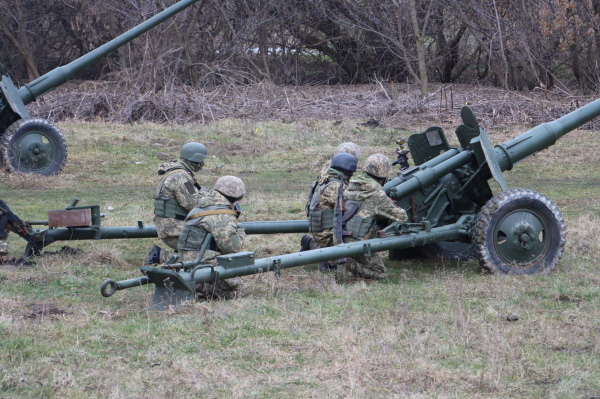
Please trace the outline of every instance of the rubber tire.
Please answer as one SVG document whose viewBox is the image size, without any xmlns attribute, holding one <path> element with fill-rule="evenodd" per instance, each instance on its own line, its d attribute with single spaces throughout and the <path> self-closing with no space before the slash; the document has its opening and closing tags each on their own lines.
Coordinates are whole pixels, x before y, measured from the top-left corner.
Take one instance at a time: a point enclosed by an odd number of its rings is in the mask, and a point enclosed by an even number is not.
<svg viewBox="0 0 600 399">
<path fill-rule="evenodd" d="M 68 150 L 65 138 L 61 131 L 54 125 L 43 119 L 38 118 L 32 119 L 22 119 L 17 121 L 10 125 L 2 137 L 0 145 L 0 152 L 2 164 L 8 172 L 35 173 L 47 176 L 59 174 L 64 168 L 68 154 Z M 37 130 L 43 132 L 49 139 L 52 143 L 55 151 L 55 157 L 52 164 L 46 168 L 40 171 L 32 171 L 21 166 L 17 163 L 9 149 L 13 148 L 16 141 L 22 136 L 30 130 Z"/>
<path fill-rule="evenodd" d="M 425 259 L 429 259 L 439 257 L 447 261 L 453 262 L 462 261 L 467 261 L 477 259 L 478 255 L 474 244 L 466 249 L 462 252 L 449 252 L 447 251 L 437 243 L 433 243 L 422 246 L 414 248 L 419 255 L 419 256 Z M 440 243 L 447 242 L 444 241 Z"/>
<path fill-rule="evenodd" d="M 524 189 L 514 189 L 498 194 L 488 201 L 479 213 L 473 229 L 473 241 L 479 256 L 481 266 L 486 270 L 493 273 L 518 275 L 547 274 L 557 266 L 563 254 L 566 241 L 565 223 L 560 212 L 554 203 L 544 195 L 532 190 Z M 505 214 L 520 208 L 531 208 L 539 212 L 549 225 L 550 235 L 550 245 L 542 260 L 529 267 L 519 267 L 506 263 L 498 256 L 493 242 L 493 238 L 496 225 Z"/>
</svg>

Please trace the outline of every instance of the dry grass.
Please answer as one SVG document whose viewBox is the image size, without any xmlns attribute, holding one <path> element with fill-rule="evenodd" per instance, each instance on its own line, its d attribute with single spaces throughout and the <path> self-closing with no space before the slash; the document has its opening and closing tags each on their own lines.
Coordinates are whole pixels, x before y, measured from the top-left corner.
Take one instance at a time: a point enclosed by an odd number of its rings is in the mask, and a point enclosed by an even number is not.
<svg viewBox="0 0 600 399">
<path fill-rule="evenodd" d="M 600 279 L 598 275 L 600 244 L 599 158 L 590 143 L 597 132 L 579 131 L 565 137 L 557 146 L 516 166 L 507 176 L 510 187 L 533 187 L 558 202 L 568 224 L 568 247 L 559 267 L 551 275 L 522 277 L 482 275 L 476 263 L 455 264 L 432 261 L 387 262 L 391 273 L 388 281 L 339 284 L 331 277 L 317 272 L 314 265 L 283 271 L 280 279 L 270 274 L 245 277 L 247 297 L 237 301 L 196 303 L 166 312 L 148 311 L 152 291 L 149 287 L 127 290 L 105 300 L 99 293 L 99 284 L 107 277 L 122 279 L 140 276 L 137 268 L 155 240 L 141 240 L 68 243 L 85 251 L 80 254 L 61 253 L 37 259 L 37 266 L 0 265 L 0 397 L 17 397 L 318 397 L 592 397 L 600 394 L 600 369 L 597 338 L 600 331 Z M 208 125 L 161 126 L 152 124 L 62 123 L 61 128 L 66 132 L 71 155 L 63 175 L 50 179 L 0 175 L 0 194 L 18 214 L 29 219 L 42 219 L 47 210 L 65 207 L 74 196 L 103 207 L 105 225 L 134 225 L 138 219 L 150 224 L 156 167 L 162 154 L 175 155 L 181 144 L 193 139 L 207 142 L 211 157 L 199 180 L 209 186 L 221 174 L 240 174 L 250 189 L 244 205 L 244 220 L 302 219 L 307 186 L 340 141 L 351 140 L 361 143 L 365 156 L 378 151 L 392 156 L 397 131 L 390 128 L 368 129 L 349 119 L 337 125 L 333 121 L 308 119 L 289 123 L 227 120 Z M 297 250 L 300 235 L 250 236 L 246 247 L 261 256 Z M 522 129 L 490 129 L 492 139 L 499 143 Z M 12 236 L 9 242 L 15 253 L 24 246 Z M 425 130 L 424 122 L 410 127 L 413 131 Z M 451 132 L 453 126 L 442 121 L 438 123 Z"/>
<path fill-rule="evenodd" d="M 112 83 L 99 83 L 92 87 L 85 83 L 64 85 L 31 105 L 33 114 L 55 121 L 73 120 L 106 121 L 123 123 L 142 122 L 177 123 L 195 123 L 206 124 L 233 118 L 239 118 L 257 121 L 277 120 L 286 123 L 308 119 L 344 120 L 349 119 L 374 118 L 386 124 L 413 124 L 425 121 L 436 122 L 457 123 L 460 119 L 460 108 L 466 104 L 472 106 L 480 119 L 489 127 L 499 124 L 533 125 L 555 119 L 593 100 L 592 96 L 570 97 L 559 91 L 510 92 L 487 86 L 459 85 L 431 85 L 431 94 L 424 98 L 416 85 L 390 83 L 344 86 L 277 86 L 267 82 L 251 85 L 225 85 L 210 90 L 202 89 L 191 89 L 185 86 L 174 87 L 169 91 L 141 94 L 138 90 L 127 91 Z M 591 122 L 590 126 L 598 127 L 598 122 Z"/>
</svg>

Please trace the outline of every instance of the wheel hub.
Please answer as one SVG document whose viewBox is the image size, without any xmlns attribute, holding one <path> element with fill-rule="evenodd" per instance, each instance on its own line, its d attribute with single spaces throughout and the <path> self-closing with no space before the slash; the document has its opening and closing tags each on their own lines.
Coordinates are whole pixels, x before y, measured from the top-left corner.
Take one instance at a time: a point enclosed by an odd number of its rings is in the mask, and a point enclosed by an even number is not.
<svg viewBox="0 0 600 399">
<path fill-rule="evenodd" d="M 44 133 L 36 131 L 31 131 L 21 137 L 19 141 L 15 145 L 15 157 L 18 161 L 20 166 L 31 171 L 40 171 L 46 169 L 54 162 L 55 156 L 55 152 L 54 147 L 49 139 Z"/>
<path fill-rule="evenodd" d="M 525 208 L 515 210 L 507 214 L 499 221 L 495 230 L 495 246 L 498 254 L 504 262 L 519 267 L 530 267 L 540 261 L 548 251 L 550 240 L 547 235 L 550 230 L 546 220 L 540 213 L 533 209 L 526 209 Z"/>
</svg>

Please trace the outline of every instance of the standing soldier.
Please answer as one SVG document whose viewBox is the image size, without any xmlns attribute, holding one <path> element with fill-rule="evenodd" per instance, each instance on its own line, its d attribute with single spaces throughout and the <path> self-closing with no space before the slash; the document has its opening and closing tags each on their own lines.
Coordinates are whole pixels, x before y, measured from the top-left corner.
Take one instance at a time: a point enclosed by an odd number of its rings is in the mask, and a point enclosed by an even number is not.
<svg viewBox="0 0 600 399">
<path fill-rule="evenodd" d="M 200 186 L 194 177 L 194 173 L 200 171 L 204 165 L 204 161 L 207 157 L 206 147 L 200 143 L 192 142 L 184 145 L 180 153 L 180 161 L 164 163 L 159 166 L 158 173 L 161 178 L 154 201 L 154 221 L 159 238 L 169 247 L 176 250 L 185 219 L 190 210 L 196 206 L 202 195 Z M 161 247 L 155 246 L 150 253 L 149 264 L 162 263 L 168 258 L 164 252 L 161 256 Z"/>
<path fill-rule="evenodd" d="M 362 169 L 364 174 L 353 177 L 350 181 L 348 188 L 344 193 L 344 214 L 343 218 L 344 224 L 344 243 L 348 243 L 373 238 L 376 232 L 381 229 L 380 224 L 388 221 L 399 222 L 405 222 L 407 218 L 406 212 L 395 204 L 385 193 L 382 187 L 392 171 L 392 164 L 386 156 L 381 154 L 373 154 L 366 159 Z M 361 255 L 350 258 L 350 271 L 356 276 L 369 279 L 378 279 L 387 278 L 387 270 L 378 254 L 374 253 L 369 257 Z M 337 271 L 341 272 L 340 267 L 347 267 L 340 264 Z"/>
<path fill-rule="evenodd" d="M 342 152 L 334 156 L 330 164 L 330 167 L 325 175 L 320 178 L 317 185 L 314 189 L 312 197 L 308 207 L 309 228 L 312 238 L 308 236 L 304 236 L 302 240 L 302 249 L 305 250 L 333 246 L 334 208 L 337 202 L 339 189 L 342 182 L 341 177 L 342 173 L 344 177 L 343 185 L 346 187 L 350 178 L 357 169 L 357 158 L 351 154 Z M 319 262 L 319 269 L 323 272 L 335 271 L 337 267 L 337 261 Z"/>
<path fill-rule="evenodd" d="M 197 206 L 187 216 L 179 241 L 178 247 L 182 261 L 191 261 L 197 258 L 207 233 L 212 233 L 213 239 L 210 246 L 203 255 L 202 260 L 207 263 L 216 264 L 216 257 L 223 254 L 235 253 L 240 251 L 245 241 L 245 232 L 243 228 L 237 226 L 238 218 L 241 212 L 239 202 L 246 192 L 245 183 L 240 179 L 233 176 L 224 176 L 218 179 L 213 189 L 201 199 Z M 208 283 L 196 285 L 195 290 L 201 298 L 220 298 L 229 299 L 244 295 L 241 291 L 242 281 L 240 277 L 220 281 L 216 284 Z"/>
</svg>

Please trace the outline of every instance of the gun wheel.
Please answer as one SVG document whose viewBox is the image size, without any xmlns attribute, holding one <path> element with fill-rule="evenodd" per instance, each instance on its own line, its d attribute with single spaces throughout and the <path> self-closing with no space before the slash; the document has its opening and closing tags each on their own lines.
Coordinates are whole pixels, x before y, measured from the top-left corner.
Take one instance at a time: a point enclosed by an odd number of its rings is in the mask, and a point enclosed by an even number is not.
<svg viewBox="0 0 600 399">
<path fill-rule="evenodd" d="M 60 173 L 65 165 L 68 152 L 65 137 L 57 127 L 43 119 L 36 118 L 19 120 L 10 125 L 4 134 L 0 143 L 0 153 L 4 167 L 10 172 L 34 173 L 48 176 Z"/>
<path fill-rule="evenodd" d="M 482 267 L 494 273 L 523 275 L 524 274 L 548 273 L 556 267 L 563 253 L 566 240 L 565 224 L 561 214 L 555 204 L 545 196 L 532 190 L 522 189 L 513 189 L 498 194 L 488 201 L 479 213 L 473 231 L 473 239 Z"/>
</svg>

